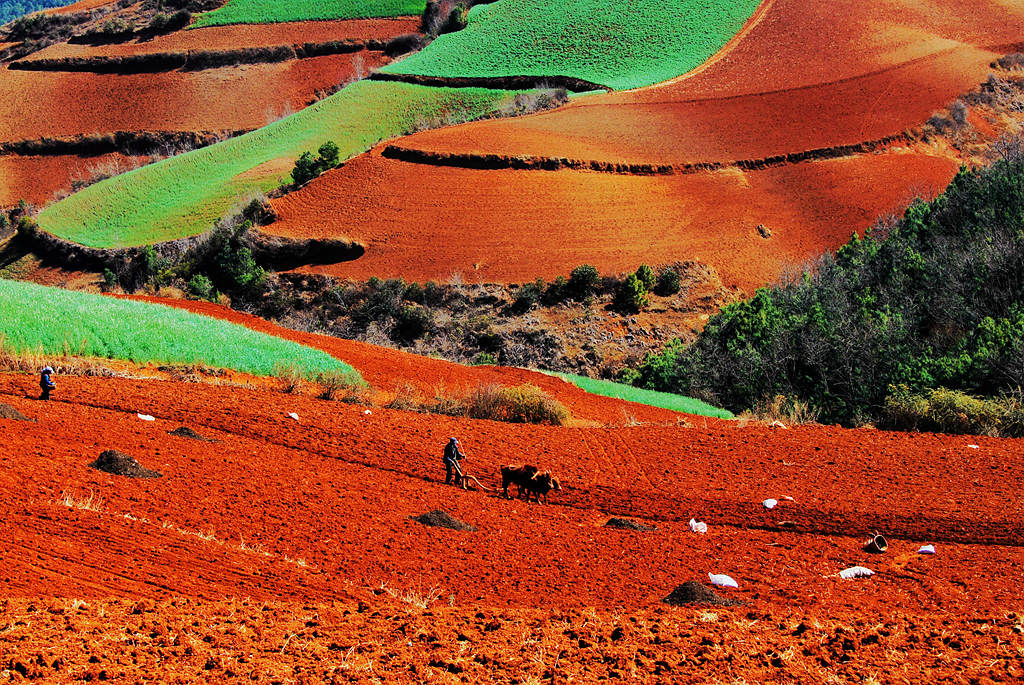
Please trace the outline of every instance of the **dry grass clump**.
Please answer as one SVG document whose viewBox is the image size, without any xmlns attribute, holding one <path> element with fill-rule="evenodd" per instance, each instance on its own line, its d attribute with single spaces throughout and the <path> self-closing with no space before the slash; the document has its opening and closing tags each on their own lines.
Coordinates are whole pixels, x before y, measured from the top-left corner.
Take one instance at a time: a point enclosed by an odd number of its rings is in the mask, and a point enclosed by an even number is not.
<svg viewBox="0 0 1024 685">
<path fill-rule="evenodd" d="M 316 381 L 320 388 L 319 398 L 326 400 L 338 400 L 351 404 L 367 404 L 368 389 L 365 383 L 349 374 L 337 371 L 329 371 L 318 374 Z"/>
<path fill-rule="evenodd" d="M 800 425 L 816 423 L 820 415 L 820 410 L 799 398 L 780 394 L 758 402 L 751 411 L 740 417 L 769 423 L 779 421 L 787 425 Z"/>
<path fill-rule="evenodd" d="M 978 398 L 959 391 L 940 388 L 918 394 L 912 393 L 905 385 L 893 388 L 883 407 L 883 426 L 906 430 L 919 430 L 955 434 L 973 434 L 1000 437 L 1024 437 L 1024 390 L 1018 388 L 1014 393 L 992 398 Z"/>
<path fill-rule="evenodd" d="M 480 386 L 471 392 L 465 399 L 463 405 L 466 415 L 472 418 L 494 420 L 515 423 L 526 423 L 564 425 L 570 416 L 565 406 L 535 386 L 528 384 L 511 387 L 489 384 Z"/>
<path fill-rule="evenodd" d="M 297 365 L 285 362 L 278 362 L 274 368 L 274 375 L 280 382 L 282 391 L 286 393 L 296 393 L 300 389 L 302 382 L 302 373 Z"/>
</svg>

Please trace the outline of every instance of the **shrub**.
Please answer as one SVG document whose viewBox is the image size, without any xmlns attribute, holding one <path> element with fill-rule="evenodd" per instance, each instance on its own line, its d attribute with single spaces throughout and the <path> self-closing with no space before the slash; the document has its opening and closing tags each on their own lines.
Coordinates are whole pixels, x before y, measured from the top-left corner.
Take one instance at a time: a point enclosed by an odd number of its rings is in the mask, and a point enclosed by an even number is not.
<svg viewBox="0 0 1024 685">
<path fill-rule="evenodd" d="M 104 270 L 103 275 L 103 284 L 102 289 L 108 292 L 115 289 L 120 285 L 118 277 L 110 268 Z"/>
<path fill-rule="evenodd" d="M 563 302 L 568 296 L 568 280 L 563 276 L 559 276 L 552 280 L 548 285 L 543 295 L 543 300 L 548 304 L 557 304 Z"/>
<path fill-rule="evenodd" d="M 292 171 L 292 179 L 296 185 L 303 185 L 328 170 L 337 166 L 340 158 L 340 148 L 334 141 L 327 141 L 318 148 L 318 157 L 314 157 L 311 152 L 303 152 L 297 160 Z"/>
<path fill-rule="evenodd" d="M 656 284 L 656 278 L 653 270 L 649 265 L 643 264 L 636 270 L 636 275 L 647 291 L 653 290 Z"/>
<path fill-rule="evenodd" d="M 635 274 L 630 274 L 625 280 L 621 282 L 616 292 L 614 304 L 619 311 L 636 313 L 647 307 L 649 303 L 649 295 L 647 290 L 640 278 Z"/>
<path fill-rule="evenodd" d="M 972 434 L 1016 436 L 1021 434 L 1021 405 L 1013 396 L 990 399 L 981 399 L 959 391 L 939 388 L 922 393 L 914 393 L 905 385 L 891 387 L 882 414 L 884 425 L 905 430 L 923 430 L 955 434 Z"/>
<path fill-rule="evenodd" d="M 287 362 L 278 362 L 274 368 L 274 376 L 280 381 L 282 391 L 288 393 L 294 393 L 300 388 L 302 381 L 302 373 L 297 365 Z"/>
<path fill-rule="evenodd" d="M 429 330 L 433 323 L 430 311 L 421 306 L 414 305 L 401 308 L 395 316 L 395 324 L 392 329 L 391 336 L 394 341 L 409 344 L 420 338 Z"/>
<path fill-rule="evenodd" d="M 250 294 L 261 290 L 266 282 L 266 271 L 256 263 L 250 248 L 237 246 L 228 241 L 223 246 L 217 256 L 216 262 L 227 281 L 231 289 L 238 291 L 242 294 Z"/>
<path fill-rule="evenodd" d="M 655 284 L 654 291 L 657 295 L 664 296 L 669 296 L 677 294 L 681 288 L 681 278 L 677 269 L 673 267 L 665 267 L 659 272 L 657 283 Z"/>
<path fill-rule="evenodd" d="M 588 264 L 584 264 L 573 269 L 570 275 L 568 283 L 568 289 L 570 296 L 576 299 L 581 300 L 594 294 L 600 284 L 600 275 L 596 267 Z"/>
<path fill-rule="evenodd" d="M 517 311 L 524 312 L 529 310 L 539 302 L 545 289 L 545 281 L 539 278 L 532 283 L 525 284 L 516 289 L 514 296 L 513 308 Z"/>
<path fill-rule="evenodd" d="M 334 370 L 318 374 L 316 380 L 321 389 L 319 399 L 330 400 L 339 399 L 352 404 L 351 398 L 356 397 L 365 392 L 365 384 L 353 375 Z"/>
<path fill-rule="evenodd" d="M 493 354 L 486 352 L 479 352 L 473 360 L 473 365 L 497 365 L 498 361 Z"/>
<path fill-rule="evenodd" d="M 528 385 L 513 387 L 507 387 L 496 385 L 483 385 L 471 392 L 465 401 L 466 414 L 471 418 L 484 419 L 516 423 L 532 423 L 558 425 L 562 425 L 569 419 L 569 412 L 563 405 L 547 395 L 536 386 Z"/>
<path fill-rule="evenodd" d="M 216 290 L 209 278 L 202 274 L 195 274 L 188 282 L 186 286 L 186 291 L 189 296 L 198 299 L 216 301 Z"/>
<path fill-rule="evenodd" d="M 796 397 L 783 395 L 776 395 L 770 399 L 766 399 L 757 403 L 751 412 L 756 418 L 766 421 L 779 421 L 789 425 L 799 425 L 817 422 L 820 411 Z"/>
</svg>

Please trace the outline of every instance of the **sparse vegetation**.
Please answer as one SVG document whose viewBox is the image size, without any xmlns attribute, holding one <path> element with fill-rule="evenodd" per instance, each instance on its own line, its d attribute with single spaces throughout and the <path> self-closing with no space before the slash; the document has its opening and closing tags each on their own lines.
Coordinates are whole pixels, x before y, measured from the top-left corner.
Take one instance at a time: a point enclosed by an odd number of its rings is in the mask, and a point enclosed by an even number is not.
<svg viewBox="0 0 1024 685">
<path fill-rule="evenodd" d="M 611 381 L 564 373 L 546 372 L 564 379 L 590 393 L 690 414 L 729 419 L 733 418 L 733 414 L 729 411 L 712 406 L 700 400 L 675 394 L 654 391 Z"/>
</svg>

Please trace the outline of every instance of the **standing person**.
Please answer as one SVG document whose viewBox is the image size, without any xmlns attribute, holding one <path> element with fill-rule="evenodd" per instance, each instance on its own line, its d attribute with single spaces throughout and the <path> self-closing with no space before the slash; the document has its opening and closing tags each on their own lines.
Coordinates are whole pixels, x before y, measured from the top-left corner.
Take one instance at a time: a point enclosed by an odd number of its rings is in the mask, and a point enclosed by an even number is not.
<svg viewBox="0 0 1024 685">
<path fill-rule="evenodd" d="M 55 389 L 56 385 L 51 378 L 51 376 L 54 372 L 53 367 L 47 366 L 41 370 L 40 385 L 42 392 L 40 399 L 43 400 L 49 400 L 51 391 Z"/>
<path fill-rule="evenodd" d="M 467 456 L 461 451 L 459 442 L 455 437 L 451 437 L 445 447 L 443 454 L 443 461 L 446 471 L 446 475 L 445 484 L 451 484 L 454 478 L 454 484 L 465 488 L 465 484 L 459 461 Z"/>
</svg>

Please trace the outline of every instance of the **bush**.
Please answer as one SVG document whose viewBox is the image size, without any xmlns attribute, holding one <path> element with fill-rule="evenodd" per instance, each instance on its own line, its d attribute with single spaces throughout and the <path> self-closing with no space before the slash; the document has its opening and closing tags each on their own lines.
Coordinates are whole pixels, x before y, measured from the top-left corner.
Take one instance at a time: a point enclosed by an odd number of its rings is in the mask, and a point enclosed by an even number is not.
<svg viewBox="0 0 1024 685">
<path fill-rule="evenodd" d="M 361 382 L 355 376 L 338 371 L 331 371 L 318 374 L 316 381 L 320 385 L 321 391 L 319 395 L 319 399 L 330 400 L 340 399 L 348 403 L 363 403 L 354 401 L 358 397 L 361 401 L 366 391 L 365 384 Z"/>
<path fill-rule="evenodd" d="M 497 365 L 498 362 L 496 358 L 493 354 L 486 352 L 479 352 L 473 360 L 473 365 L 490 365 L 492 366 Z"/>
<path fill-rule="evenodd" d="M 578 300 L 582 300 L 594 294 L 600 284 L 600 275 L 596 267 L 588 264 L 584 264 L 573 269 L 570 275 L 567 287 L 570 296 Z"/>
<path fill-rule="evenodd" d="M 653 290 L 656 284 L 656 278 L 653 270 L 649 265 L 643 264 L 636 270 L 636 276 L 644 286 L 645 290 L 649 291 Z"/>
<path fill-rule="evenodd" d="M 186 291 L 189 296 L 198 299 L 212 301 L 216 301 L 216 290 L 209 278 L 202 274 L 195 274 L 188 282 L 186 286 Z"/>
<path fill-rule="evenodd" d="M 410 344 L 424 335 L 431 327 L 433 323 L 430 311 L 421 306 L 405 306 L 397 312 L 391 334 L 392 339 L 399 343 Z"/>
<path fill-rule="evenodd" d="M 217 255 L 216 261 L 220 271 L 226 279 L 230 288 L 244 294 L 251 294 L 261 290 L 266 282 L 266 271 L 256 263 L 250 248 L 237 246 L 227 241 Z"/>
<path fill-rule="evenodd" d="M 331 140 L 322 144 L 318 150 L 318 157 L 314 157 L 311 152 L 303 152 L 295 163 L 292 173 L 293 182 L 297 185 L 303 185 L 330 169 L 335 167 L 339 164 L 340 154 L 340 147 Z"/>
<path fill-rule="evenodd" d="M 636 313 L 647 307 L 649 303 L 649 295 L 647 290 L 642 281 L 637 274 L 630 274 L 625 280 L 621 282 L 616 292 L 614 303 L 617 309 L 624 312 L 629 312 Z"/>
<path fill-rule="evenodd" d="M 906 385 L 890 388 L 891 393 L 886 399 L 882 416 L 884 426 L 906 430 L 921 430 L 954 434 L 969 434 L 1017 436 L 1023 434 L 1021 430 L 1021 404 L 1012 397 L 993 399 L 980 399 L 959 391 L 938 388 L 922 394 L 913 393 Z"/>
<path fill-rule="evenodd" d="M 485 419 L 515 423 L 526 423 L 562 425 L 569 419 L 569 412 L 563 405 L 547 395 L 536 386 L 528 385 L 509 387 L 494 385 L 487 385 L 476 388 L 465 400 L 465 412 L 470 418 Z"/>
<path fill-rule="evenodd" d="M 522 285 L 515 291 L 514 298 L 513 307 L 516 311 L 523 312 L 530 310 L 540 301 L 545 288 L 545 283 L 543 279 L 538 278 L 535 282 Z"/>
<path fill-rule="evenodd" d="M 665 267 L 659 272 L 657 283 L 655 284 L 654 291 L 658 296 L 669 296 L 677 294 L 681 288 L 681 278 L 677 269 L 673 267 Z"/>
<path fill-rule="evenodd" d="M 302 381 L 302 373 L 298 366 L 294 364 L 286 362 L 278 362 L 274 368 L 274 376 L 280 381 L 282 391 L 288 393 L 294 393 L 300 388 Z"/>
</svg>

